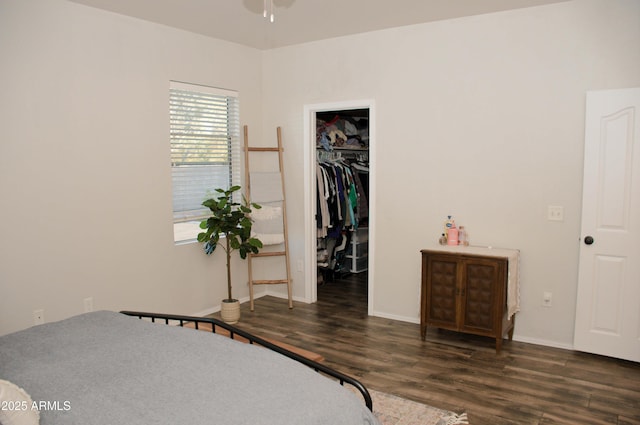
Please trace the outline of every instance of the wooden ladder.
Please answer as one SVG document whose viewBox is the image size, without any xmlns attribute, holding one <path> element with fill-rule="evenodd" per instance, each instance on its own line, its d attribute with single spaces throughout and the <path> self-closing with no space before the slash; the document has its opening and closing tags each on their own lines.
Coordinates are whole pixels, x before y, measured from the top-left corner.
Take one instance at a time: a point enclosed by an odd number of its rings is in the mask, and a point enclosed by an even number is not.
<svg viewBox="0 0 640 425">
<path fill-rule="evenodd" d="M 250 147 L 248 140 L 248 126 L 244 125 L 244 132 L 245 177 L 246 198 L 251 202 L 251 190 L 249 158 L 251 152 L 265 152 L 278 153 L 279 168 L 280 178 L 282 186 L 282 208 L 283 230 L 284 240 L 282 244 L 285 248 L 280 251 L 265 251 L 255 254 L 249 253 L 247 258 L 248 262 L 248 274 L 250 294 L 250 310 L 254 312 L 254 292 L 253 285 L 263 285 L 286 284 L 288 293 L 288 304 L 290 309 L 293 308 L 292 293 L 292 282 L 290 268 L 290 260 L 288 242 L 285 185 L 281 128 L 277 126 L 277 147 Z M 252 263 L 253 259 L 262 257 L 284 257 L 286 270 L 286 279 L 267 279 L 259 280 L 253 279 L 253 267 Z"/>
</svg>

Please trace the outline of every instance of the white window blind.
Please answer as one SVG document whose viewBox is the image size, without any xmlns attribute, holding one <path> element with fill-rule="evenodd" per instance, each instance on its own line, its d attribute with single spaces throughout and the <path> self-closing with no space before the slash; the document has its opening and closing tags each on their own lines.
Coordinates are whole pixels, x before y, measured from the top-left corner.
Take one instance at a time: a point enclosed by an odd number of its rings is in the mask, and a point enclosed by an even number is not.
<svg viewBox="0 0 640 425">
<path fill-rule="evenodd" d="M 204 200 L 213 195 L 216 188 L 228 188 L 239 180 L 240 168 L 239 109 L 237 92 L 202 86 L 176 82 L 170 82 L 170 133 L 173 199 L 174 237 L 176 242 L 195 239 L 199 230 L 199 222 L 211 212 L 201 205 Z"/>
</svg>

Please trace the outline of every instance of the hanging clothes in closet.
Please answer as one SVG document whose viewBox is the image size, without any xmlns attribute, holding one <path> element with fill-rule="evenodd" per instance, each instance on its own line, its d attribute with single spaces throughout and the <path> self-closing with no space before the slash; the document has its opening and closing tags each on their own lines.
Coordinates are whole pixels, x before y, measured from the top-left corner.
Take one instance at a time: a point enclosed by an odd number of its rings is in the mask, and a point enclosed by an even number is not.
<svg viewBox="0 0 640 425">
<path fill-rule="evenodd" d="M 361 223 L 368 223 L 368 164 L 363 160 L 364 154 L 352 155 L 352 159 L 344 158 L 342 153 L 319 151 L 316 167 L 317 185 L 317 215 L 316 213 L 319 252 L 318 261 L 318 266 L 334 271 L 341 271 L 345 250 L 349 244 L 351 230 L 356 230 Z"/>
</svg>

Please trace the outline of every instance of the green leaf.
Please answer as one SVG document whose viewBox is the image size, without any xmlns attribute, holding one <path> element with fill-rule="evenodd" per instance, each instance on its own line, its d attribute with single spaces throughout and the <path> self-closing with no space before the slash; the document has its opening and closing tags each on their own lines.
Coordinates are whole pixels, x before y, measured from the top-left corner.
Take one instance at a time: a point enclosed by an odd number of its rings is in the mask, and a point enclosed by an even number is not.
<svg viewBox="0 0 640 425">
<path fill-rule="evenodd" d="M 252 247 L 261 248 L 263 247 L 263 244 L 259 239 L 255 238 L 250 238 L 248 241 L 248 242 Z"/>
<path fill-rule="evenodd" d="M 211 209 L 213 206 L 217 204 L 217 201 L 214 199 L 208 199 L 204 201 L 203 201 L 202 205 L 206 207 Z"/>
<path fill-rule="evenodd" d="M 243 227 L 239 229 L 237 233 L 245 240 L 249 239 L 251 234 L 251 228 L 249 227 Z"/>
</svg>

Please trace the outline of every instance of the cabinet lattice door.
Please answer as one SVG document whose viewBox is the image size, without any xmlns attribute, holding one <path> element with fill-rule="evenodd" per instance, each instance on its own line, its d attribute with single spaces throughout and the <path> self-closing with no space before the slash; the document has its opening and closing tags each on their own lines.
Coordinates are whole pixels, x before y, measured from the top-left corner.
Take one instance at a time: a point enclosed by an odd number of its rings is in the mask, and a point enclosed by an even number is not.
<svg viewBox="0 0 640 425">
<path fill-rule="evenodd" d="M 457 320 L 457 293 L 458 269 L 456 261 L 439 260 L 435 260 L 430 263 L 430 277 L 431 281 L 430 290 L 430 298 L 432 301 L 429 305 L 429 318 L 435 323 L 439 323 L 445 325 L 456 326 Z"/>
<path fill-rule="evenodd" d="M 494 307 L 499 300 L 495 299 L 500 292 L 499 284 L 504 279 L 500 274 L 500 264 L 493 260 L 489 261 L 483 260 L 467 260 L 462 263 L 464 268 L 464 277 L 463 286 L 467 289 L 463 297 L 464 301 L 464 307 L 462 311 L 464 315 L 461 326 L 462 331 L 478 330 L 493 333 L 496 325 L 495 316 L 496 311 Z M 506 300 L 501 300 L 504 305 Z"/>
</svg>

